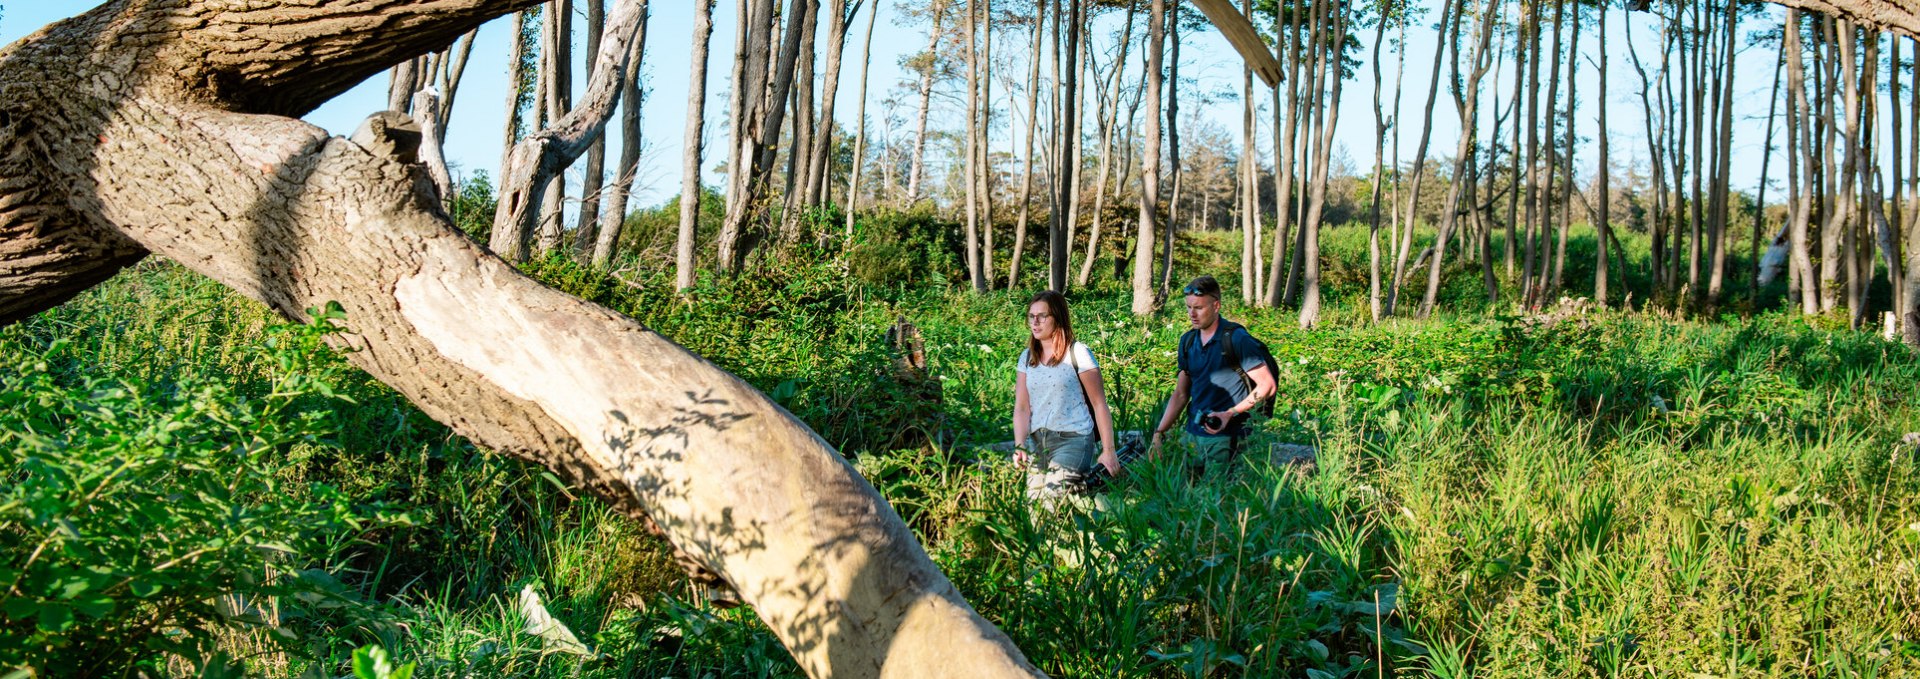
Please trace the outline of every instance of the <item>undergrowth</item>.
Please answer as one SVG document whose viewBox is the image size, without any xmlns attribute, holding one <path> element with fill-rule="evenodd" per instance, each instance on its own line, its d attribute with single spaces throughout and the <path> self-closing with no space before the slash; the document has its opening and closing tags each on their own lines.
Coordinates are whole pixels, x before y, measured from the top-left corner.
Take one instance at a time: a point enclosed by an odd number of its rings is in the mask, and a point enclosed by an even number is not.
<svg viewBox="0 0 1920 679">
<path fill-rule="evenodd" d="M 915 278 L 946 252 L 931 240 L 860 232 L 850 257 L 819 251 L 738 278 L 705 277 L 685 296 L 673 292 L 670 272 L 631 265 L 605 273 L 558 258 L 527 265 L 542 281 L 623 312 L 763 389 L 848 455 L 895 506 L 969 600 L 1054 676 L 1378 676 L 1920 676 L 1920 453 L 1901 436 L 1920 429 L 1920 364 L 1899 345 L 1777 312 L 1703 320 L 1599 309 L 1536 317 L 1458 303 L 1439 321 L 1371 323 L 1352 283 L 1337 283 L 1325 325 L 1303 332 L 1287 312 L 1228 305 L 1227 314 L 1267 340 L 1283 369 L 1269 439 L 1319 447 L 1313 475 L 1251 459 L 1236 474 L 1193 480 L 1167 459 L 1141 466 L 1104 499 L 1042 512 L 1022 499 L 1020 473 L 985 447 L 1006 438 L 1025 292 L 963 293 L 951 278 Z M 358 647 L 378 645 L 425 676 L 797 676 L 797 667 L 749 609 L 717 610 L 677 573 L 665 546 L 592 498 L 576 496 L 545 471 L 474 448 L 324 347 L 338 315 L 316 308 L 314 323 L 291 325 L 172 263 L 149 261 L 62 306 L 0 332 L 0 582 L 6 582 L 0 666 L 43 674 L 341 675 Z M 1075 328 L 1100 359 L 1120 429 L 1146 429 L 1170 388 L 1179 315 L 1135 319 L 1115 282 L 1073 293 Z M 590 650 L 565 654 L 524 630 L 516 596 L 530 586 Z M 931 378 L 900 380 L 885 331 L 903 318 L 924 333 Z M 1183 261 L 1222 264 L 1220 241 L 1183 239 Z M 1477 295 L 1478 270 L 1462 266 L 1447 279 L 1455 302 Z M 1327 240 L 1335 254 L 1365 243 L 1337 230 Z"/>
</svg>

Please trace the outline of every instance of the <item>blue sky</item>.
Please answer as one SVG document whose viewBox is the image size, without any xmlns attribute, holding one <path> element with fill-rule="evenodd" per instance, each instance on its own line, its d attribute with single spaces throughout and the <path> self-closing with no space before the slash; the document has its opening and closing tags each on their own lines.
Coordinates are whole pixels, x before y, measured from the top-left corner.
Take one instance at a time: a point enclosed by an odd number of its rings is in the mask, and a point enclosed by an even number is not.
<svg viewBox="0 0 1920 679">
<path fill-rule="evenodd" d="M 650 93 L 643 109 L 646 149 L 635 194 L 638 205 L 656 204 L 677 191 L 693 25 L 691 1 L 653 1 L 644 70 Z M 457 173 L 495 172 L 500 158 L 506 93 L 506 60 L 511 17 L 504 17 L 483 26 L 462 85 L 448 135 L 447 154 Z M 1777 56 L 1770 48 L 1743 48 L 1736 75 L 1736 122 L 1733 179 L 1736 190 L 1751 191 L 1758 177 L 1768 95 Z M 908 24 L 896 0 L 870 0 L 867 11 L 879 7 L 868 108 L 870 139 L 878 134 L 883 98 L 901 94 L 899 116 L 910 120 L 915 100 L 895 88 L 908 80 L 899 60 L 925 46 L 925 25 Z M 1627 13 L 1617 9 L 1609 14 L 1610 50 L 1609 118 L 1616 169 L 1630 162 L 1644 164 L 1647 153 L 1636 79 L 1621 31 Z M 1335 145 L 1357 170 L 1371 168 L 1373 144 L 1371 30 L 1364 32 L 1357 78 L 1346 82 Z M 725 113 L 738 0 L 721 0 L 716 7 L 709 74 L 706 135 L 709 152 L 726 141 Z M 1241 76 L 1238 55 L 1213 31 L 1184 36 L 1182 76 L 1199 80 L 1198 91 L 1238 91 Z M 1430 25 L 1409 30 L 1403 100 L 1402 157 L 1412 158 L 1435 36 Z M 49 23 L 86 11 L 98 3 L 89 0 L 0 1 L 0 43 L 9 43 Z M 311 113 L 306 119 L 336 134 L 348 135 L 367 114 L 384 107 L 386 78 L 381 74 Z M 863 16 L 851 30 L 836 115 L 843 126 L 852 129 Z M 1597 70 L 1589 63 L 1582 63 L 1577 134 L 1590 139 L 1597 135 Z M 1459 121 L 1443 90 L 1435 114 L 1431 157 L 1451 155 Z M 1238 99 L 1219 98 L 1206 103 L 1183 98 L 1183 108 L 1195 108 L 1236 136 L 1240 120 Z M 1660 46 L 1648 15 L 1640 14 L 1633 35 L 1644 59 Z M 1016 55 L 1024 74 L 1025 34 L 1011 30 L 996 42 L 996 55 Z M 1024 107 L 1024 95 L 995 87 L 993 107 L 1002 112 Z M 1589 143 L 1576 156 L 1580 175 L 1592 176 L 1596 148 Z M 1385 102 L 1392 102 L 1394 57 L 1391 46 L 1384 52 Z M 1020 130 L 1001 129 L 995 133 L 995 148 L 1012 150 L 1019 141 Z M 1743 32 L 1777 21 L 1782 11 L 1771 7 L 1763 19 L 1743 21 Z M 961 114 L 951 99 L 935 98 L 935 116 Z M 1776 201 L 1786 168 L 1777 156 L 1771 167 Z M 1489 74 L 1489 84 L 1510 91 L 1511 73 Z M 1589 20 L 1582 49 L 1592 56 L 1595 25 Z M 1118 27 L 1117 15 L 1096 22 L 1096 32 Z M 718 183 L 711 157 L 706 164 L 708 183 Z M 1270 96 L 1256 83 L 1256 98 L 1270 102 Z M 611 140 L 610 156 L 617 154 L 617 133 Z M 1776 130 L 1775 146 L 1784 144 L 1783 133 Z M 1092 41 L 1105 49 L 1112 37 Z M 1023 112 L 1009 116 L 1015 126 Z"/>
</svg>

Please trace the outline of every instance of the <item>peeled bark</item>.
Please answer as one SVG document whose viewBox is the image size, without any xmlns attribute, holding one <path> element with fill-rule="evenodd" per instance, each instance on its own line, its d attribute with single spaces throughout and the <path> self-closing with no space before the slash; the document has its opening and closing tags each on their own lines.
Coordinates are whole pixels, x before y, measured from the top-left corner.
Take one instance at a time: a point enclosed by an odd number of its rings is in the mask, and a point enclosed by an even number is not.
<svg viewBox="0 0 1920 679">
<path fill-rule="evenodd" d="M 151 249 L 296 319 L 305 308 L 336 302 L 347 312 L 338 344 L 353 349 L 345 358 L 408 397 L 426 413 L 481 445 L 541 464 L 631 516 L 651 518 L 690 563 L 713 571 L 740 592 L 811 676 L 1039 676 L 1007 638 L 971 610 L 880 496 L 816 435 L 752 387 L 616 313 L 540 285 L 465 238 L 428 197 L 408 137 L 370 134 L 349 142 L 293 118 L 407 56 L 441 47 L 486 19 L 528 6 L 524 0 L 450 0 L 427 6 L 358 0 L 293 11 L 256 3 L 239 10 L 157 0 L 110 3 L 0 51 L 0 235 L 0 322 L 11 322 L 58 303 Z"/>
</svg>

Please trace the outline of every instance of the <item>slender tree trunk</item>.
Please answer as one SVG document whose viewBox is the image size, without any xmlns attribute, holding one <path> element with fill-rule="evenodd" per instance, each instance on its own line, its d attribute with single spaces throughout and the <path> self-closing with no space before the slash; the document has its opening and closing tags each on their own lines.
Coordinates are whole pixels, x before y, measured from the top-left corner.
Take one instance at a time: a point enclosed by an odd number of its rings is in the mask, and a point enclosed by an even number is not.
<svg viewBox="0 0 1920 679">
<path fill-rule="evenodd" d="M 1057 23 L 1066 33 L 1064 64 L 1072 64 L 1065 69 L 1065 85 L 1061 88 L 1062 104 L 1061 118 L 1056 119 L 1056 182 L 1053 188 L 1057 197 L 1050 212 L 1049 275 L 1051 289 L 1061 291 L 1066 289 L 1068 269 L 1070 219 L 1068 212 L 1077 199 L 1075 172 L 1078 161 L 1075 139 L 1078 135 L 1076 108 L 1079 54 L 1083 0 L 1064 0 L 1067 4 L 1066 21 Z"/>
<path fill-rule="evenodd" d="M 1789 182 L 1793 189 L 1790 232 L 1792 267 L 1799 277 L 1802 312 L 1808 316 L 1820 313 L 1816 281 L 1821 277 L 1811 261 L 1809 232 L 1813 186 L 1813 144 L 1807 119 L 1811 115 L 1806 97 L 1802 49 L 1803 42 L 1798 10 L 1788 9 L 1784 27 L 1790 103 L 1788 113 Z"/>
<path fill-rule="evenodd" d="M 1513 118 L 1512 132 L 1510 140 L 1509 188 L 1505 223 L 1504 261 L 1506 275 L 1510 283 L 1516 282 L 1517 224 L 1519 199 L 1522 194 L 1522 172 L 1521 133 L 1527 122 L 1520 114 L 1524 93 L 1526 63 L 1532 59 L 1530 50 L 1526 49 L 1527 39 L 1532 11 L 1520 2 L 1516 7 L 1523 13 L 1517 18 L 1512 48 L 1514 59 L 1514 83 L 1509 115 Z"/>
<path fill-rule="evenodd" d="M 783 36 L 778 58 L 766 80 L 754 82 L 765 89 L 749 89 L 747 97 L 757 101 L 748 119 L 746 146 L 741 154 L 747 165 L 736 170 L 744 175 L 737 185 L 742 193 L 740 201 L 733 201 L 720 229 L 716 264 L 724 271 L 737 272 L 745 266 L 746 258 L 766 235 L 765 217 L 769 177 L 776 159 L 775 153 L 782 129 L 804 31 L 804 0 L 790 0 L 786 14 L 790 25 Z M 767 25 L 754 28 L 756 44 L 767 44 L 775 17 L 767 16 Z"/>
<path fill-rule="evenodd" d="M 918 95 L 919 103 L 915 137 L 910 164 L 906 196 L 906 201 L 910 204 L 918 200 L 924 175 L 924 159 L 933 84 L 938 68 L 938 48 L 946 12 L 952 0 L 934 0 L 931 10 L 931 25 L 928 36 L 927 46 L 920 58 L 924 61 L 917 66 L 920 70 Z"/>
<path fill-rule="evenodd" d="M 1370 189 L 1369 266 L 1369 289 L 1368 294 L 1370 317 L 1375 323 L 1383 318 L 1380 251 L 1381 209 L 1385 146 L 1389 125 L 1382 109 L 1381 94 L 1382 88 L 1381 49 L 1385 42 L 1386 29 L 1389 23 L 1404 20 L 1394 14 L 1383 12 L 1376 23 L 1371 63 L 1374 83 L 1372 94 L 1372 102 L 1376 134 L 1375 159 Z M 1399 46 L 1395 51 L 1403 51 L 1405 46 Z"/>
<path fill-rule="evenodd" d="M 1106 197 L 1116 136 L 1118 131 L 1120 85 L 1125 68 L 1132 39 L 1135 12 L 1130 4 L 1123 24 L 1118 55 L 1110 66 L 1104 97 L 1096 97 L 1097 134 L 1100 141 L 1100 159 L 1094 187 L 1094 207 L 1085 255 L 1074 283 L 1082 287 L 1087 285 L 1096 260 L 1104 223 Z"/>
<path fill-rule="evenodd" d="M 1150 315 L 1156 306 L 1152 277 L 1153 245 L 1157 223 L 1160 178 L 1161 102 L 1165 34 L 1166 0 L 1152 0 L 1146 62 L 1146 105 L 1148 112 L 1143 153 L 1140 210 L 1134 253 L 1132 312 L 1137 316 Z"/>
<path fill-rule="evenodd" d="M 689 91 L 683 141 L 682 172 L 679 219 L 676 243 L 676 290 L 684 291 L 692 287 L 695 281 L 695 262 L 694 245 L 703 194 L 701 172 L 704 143 L 704 124 L 705 90 L 714 0 L 695 0 L 695 31 L 693 37 L 693 52 L 690 58 Z"/>
<path fill-rule="evenodd" d="M 1761 259 L 1760 237 L 1765 228 L 1766 196 L 1778 103 L 1784 65 L 1784 54 L 1781 61 L 1777 62 L 1770 97 L 1759 184 L 1752 216 L 1753 230 L 1750 243 L 1749 256 L 1755 267 L 1753 278 L 1749 279 L 1749 296 L 1757 303 L 1760 288 L 1763 284 L 1763 277 L 1770 277 L 1766 261 L 1778 261 L 1772 256 L 1774 249 L 1769 247 L 1769 257 L 1765 260 Z"/>
<path fill-rule="evenodd" d="M 993 0 L 983 0 L 981 53 L 982 71 L 980 99 L 984 107 L 978 117 L 977 171 L 976 176 L 979 185 L 979 199 L 981 203 L 982 266 L 982 289 L 990 289 L 995 278 L 991 149 L 991 121 L 993 110 L 991 91 L 992 78 Z"/>
<path fill-rule="evenodd" d="M 1608 56 L 1607 39 L 1607 12 L 1609 8 L 1603 5 L 1599 8 L 1598 71 L 1601 93 L 1597 98 L 1598 104 L 1598 217 L 1596 225 L 1596 261 L 1594 299 L 1597 305 L 1607 306 L 1609 298 L 1609 275 L 1608 244 L 1612 239 L 1610 219 L 1610 206 L 1612 195 L 1610 189 L 1609 133 L 1607 111 Z"/>
<path fill-rule="evenodd" d="M 1015 237 L 1010 259 L 1007 289 L 1017 289 L 1019 282 L 1019 274 L 1024 255 L 1026 236 L 1030 218 L 1031 196 L 1034 165 L 1034 141 L 1039 124 L 1038 111 L 1040 80 L 1041 47 L 1043 42 L 1047 11 L 1046 2 L 1036 3 L 1031 46 L 1029 57 L 1028 98 L 1021 188 L 1019 194 L 1019 210 L 1015 225 Z"/>
<path fill-rule="evenodd" d="M 573 250 L 578 256 L 585 258 L 593 255 L 596 242 L 603 188 L 605 184 L 605 164 L 606 144 L 605 135 L 600 135 L 590 144 L 586 154 L 581 197 L 574 235 Z M 604 0 L 584 0 L 587 7 L 586 44 L 588 54 L 596 54 L 605 22 Z M 587 66 L 587 78 L 592 79 L 594 64 L 589 62 Z M 633 67 L 630 72 L 639 70 Z"/>
<path fill-rule="evenodd" d="M 1327 53 L 1321 57 L 1321 72 L 1330 72 L 1330 93 L 1322 97 L 1319 106 L 1325 119 L 1319 126 L 1320 136 L 1317 147 L 1307 218 L 1302 225 L 1303 232 L 1304 288 L 1300 306 L 1299 322 L 1302 328 L 1312 328 L 1318 325 L 1321 306 L 1321 273 L 1319 243 L 1320 223 L 1326 201 L 1331 160 L 1332 138 L 1337 125 L 1343 81 L 1341 64 L 1347 32 L 1347 8 L 1344 4 L 1332 3 L 1327 12 L 1331 14 L 1333 41 L 1324 48 Z"/>
<path fill-rule="evenodd" d="M 831 0 L 829 6 L 829 22 L 826 60 L 820 105 L 820 116 L 809 157 L 808 184 L 805 195 L 808 206 L 817 208 L 825 204 L 831 191 L 830 165 L 829 161 L 835 124 L 834 116 L 848 28 L 864 4 L 864 0 Z"/>
<path fill-rule="evenodd" d="M 640 72 L 644 60 L 649 10 L 643 6 L 632 53 L 628 57 L 628 69 L 621 88 L 622 136 L 622 150 L 613 183 L 607 189 L 607 209 L 596 216 L 599 222 L 591 260 L 594 266 L 604 268 L 610 266 L 616 256 L 643 145 L 641 122 L 644 93 L 640 85 Z M 693 113 L 688 117 L 698 120 L 698 113 Z M 695 0 L 704 5 L 711 0 Z M 697 45 L 695 50 L 704 50 L 704 45 Z M 697 181 L 698 163 L 696 159 L 695 168 Z M 697 147 L 693 157 L 698 158 Z M 705 38 L 696 36 L 701 42 Z"/>
<path fill-rule="evenodd" d="M 572 55 L 571 44 L 572 0 L 552 0 L 549 4 L 545 29 L 546 47 L 542 50 L 544 94 L 546 121 L 559 121 L 571 111 Z M 564 236 L 565 181 L 564 172 L 570 162 L 557 168 L 545 185 L 542 210 L 537 227 L 534 253 L 535 257 L 543 257 L 559 248 Z"/>
<path fill-rule="evenodd" d="M 985 292 L 984 274 L 979 243 L 979 213 L 980 199 L 975 175 L 978 170 L 976 161 L 979 142 L 977 118 L 980 113 L 979 89 L 978 20 L 980 0 L 966 0 L 965 36 L 966 40 L 965 55 L 967 62 L 967 103 L 963 169 L 965 202 L 964 251 L 970 287 L 974 293 Z"/>
<path fill-rule="evenodd" d="M 877 2 L 869 14 L 862 48 L 860 85 L 858 89 L 856 117 L 858 121 L 845 209 L 846 225 L 845 239 L 852 239 L 856 213 L 859 206 L 862 172 L 866 162 L 866 102 L 873 30 L 874 23 L 883 5 Z"/>
<path fill-rule="evenodd" d="M 1564 273 L 1568 239 L 1572 221 L 1572 200 L 1575 193 L 1580 191 L 1573 178 L 1573 166 L 1576 155 L 1575 118 L 1578 99 L 1577 92 L 1581 28 L 1581 5 L 1576 1 L 1572 8 L 1572 16 L 1568 62 L 1568 87 L 1564 118 L 1564 152 L 1562 159 L 1564 189 L 1562 194 L 1558 233 L 1553 262 L 1551 290 L 1553 295 L 1558 295 L 1564 288 Z"/>
<path fill-rule="evenodd" d="M 803 218 L 809 206 L 805 188 L 810 184 L 810 150 L 814 142 L 816 116 L 814 102 L 815 67 L 818 60 L 817 31 L 820 6 L 819 0 L 807 0 L 795 22 L 790 20 L 787 30 L 800 32 L 800 44 L 790 96 L 788 101 L 791 130 L 785 142 L 786 163 L 781 203 L 779 238 L 781 243 L 790 246 L 803 240 L 808 225 Z M 767 152 L 777 157 L 781 150 L 775 147 Z"/>
<path fill-rule="evenodd" d="M 1162 243 L 1162 259 L 1159 280 L 1159 292 L 1163 295 L 1172 290 L 1173 252 L 1176 226 L 1180 215 L 1184 175 L 1178 124 L 1178 95 L 1180 55 L 1179 10 L 1182 2 L 1174 2 L 1167 10 L 1167 29 L 1171 50 L 1167 88 L 1165 124 L 1167 131 L 1172 189 Z"/>
<path fill-rule="evenodd" d="M 1301 47 L 1302 25 L 1305 21 L 1296 14 L 1292 23 L 1287 24 L 1282 13 L 1275 11 L 1275 36 L 1287 34 L 1285 42 L 1287 73 L 1283 89 L 1277 86 L 1273 89 L 1275 162 L 1273 177 L 1276 233 L 1267 278 L 1269 283 L 1260 298 L 1265 306 L 1278 306 L 1283 302 L 1282 267 L 1287 259 L 1286 247 L 1291 240 L 1292 212 L 1295 159 L 1295 142 L 1299 133 L 1299 101 L 1304 90 L 1300 76 L 1303 51 Z M 1284 103 L 1285 121 L 1280 120 Z"/>
<path fill-rule="evenodd" d="M 1843 126 L 1839 131 L 1846 160 L 1839 170 L 1840 190 L 1835 196 L 1835 208 L 1822 229 L 1823 251 L 1823 270 L 1822 311 L 1831 311 L 1856 298 L 1852 288 L 1858 284 L 1857 276 L 1848 277 L 1844 282 L 1849 288 L 1842 290 L 1840 275 L 1846 269 L 1848 237 L 1852 230 L 1854 192 L 1857 177 L 1859 133 L 1858 127 L 1860 100 L 1853 56 L 1855 36 L 1851 22 L 1834 22 L 1829 20 L 1829 39 L 1838 49 L 1837 71 L 1840 76 L 1844 109 Z M 1844 299 L 1840 296 L 1842 292 L 1848 293 Z"/>
<path fill-rule="evenodd" d="M 1734 41 L 1737 31 L 1738 7 L 1729 1 L 1725 11 L 1725 25 L 1721 37 L 1723 41 L 1716 82 L 1720 82 L 1718 112 L 1720 116 L 1716 156 L 1718 163 L 1715 172 L 1715 201 L 1716 213 L 1713 223 L 1714 234 L 1712 268 L 1709 275 L 1708 298 L 1712 304 L 1718 305 L 1722 298 L 1729 247 L 1731 243 L 1731 160 L 1733 115 L 1732 108 L 1736 53 Z M 1756 235 L 1760 226 L 1756 220 L 1754 227 Z"/>
<path fill-rule="evenodd" d="M 1310 122 L 1299 132 L 1307 145 L 1317 144 L 1329 111 L 1326 102 L 1326 77 L 1329 66 L 1328 41 L 1327 25 L 1331 3 L 1326 0 L 1315 0 L 1308 30 L 1312 37 L 1307 42 L 1309 52 L 1313 57 L 1312 77 L 1304 83 L 1309 86 L 1308 107 Z M 1297 304 L 1300 296 L 1307 236 L 1305 229 L 1306 211 L 1311 209 L 1312 200 L 1298 200 L 1295 209 L 1295 220 L 1301 227 L 1295 238 L 1288 266 L 1283 303 L 1290 305 Z M 1296 153 L 1303 166 L 1299 174 L 1303 182 L 1311 182 L 1314 175 L 1313 160 L 1319 157 L 1317 147 L 1309 146 L 1306 153 Z M 1276 249 L 1287 241 L 1287 234 L 1283 233 L 1275 240 Z M 1311 192 L 1311 187 L 1302 187 L 1302 195 Z"/>
<path fill-rule="evenodd" d="M 1395 249 L 1395 266 L 1392 284 L 1387 293 L 1384 312 L 1388 317 L 1395 314 L 1400 293 L 1405 281 L 1409 255 L 1412 248 L 1419 193 L 1421 189 L 1428 149 L 1431 138 L 1433 109 L 1436 104 L 1441 71 L 1441 64 L 1449 46 L 1445 39 L 1436 41 L 1426 106 L 1424 111 L 1421 135 L 1411 169 L 1412 177 L 1405 205 L 1401 240 Z M 1441 33 L 1445 35 L 1447 22 L 1460 20 L 1455 11 L 1456 0 L 1445 0 L 1440 15 L 1442 19 Z"/>
<path fill-rule="evenodd" d="M 1467 168 L 1474 154 L 1473 145 L 1477 128 L 1477 108 L 1479 100 L 1479 84 L 1488 67 L 1484 57 L 1491 38 L 1493 22 L 1498 13 L 1491 2 L 1481 6 L 1481 17 L 1469 63 L 1472 70 L 1459 102 L 1460 127 L 1462 131 L 1456 148 L 1447 199 L 1442 205 L 1442 215 L 1429 267 L 1427 284 L 1419 312 L 1421 319 L 1430 316 L 1437 301 L 1447 248 L 1456 222 L 1461 193 L 1466 183 Z M 1458 70 L 1456 44 L 1456 61 L 1453 68 L 1457 75 Z"/>
</svg>

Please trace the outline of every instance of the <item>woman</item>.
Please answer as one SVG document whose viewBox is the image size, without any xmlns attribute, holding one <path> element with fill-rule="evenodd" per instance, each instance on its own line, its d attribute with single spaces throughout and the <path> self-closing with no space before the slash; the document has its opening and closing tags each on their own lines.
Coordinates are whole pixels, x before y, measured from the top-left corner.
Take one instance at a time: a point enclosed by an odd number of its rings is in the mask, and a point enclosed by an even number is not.
<svg viewBox="0 0 1920 679">
<path fill-rule="evenodd" d="M 1099 449 L 1097 460 L 1112 476 L 1120 473 L 1112 421 L 1097 363 L 1087 345 L 1075 341 L 1065 297 L 1051 290 L 1037 293 L 1028 304 L 1027 319 L 1030 336 L 1027 348 L 1018 357 L 1013 426 L 1017 461 L 1029 464 L 1028 497 L 1038 499 L 1060 495 L 1066 484 L 1094 469 L 1096 432 Z"/>
</svg>

